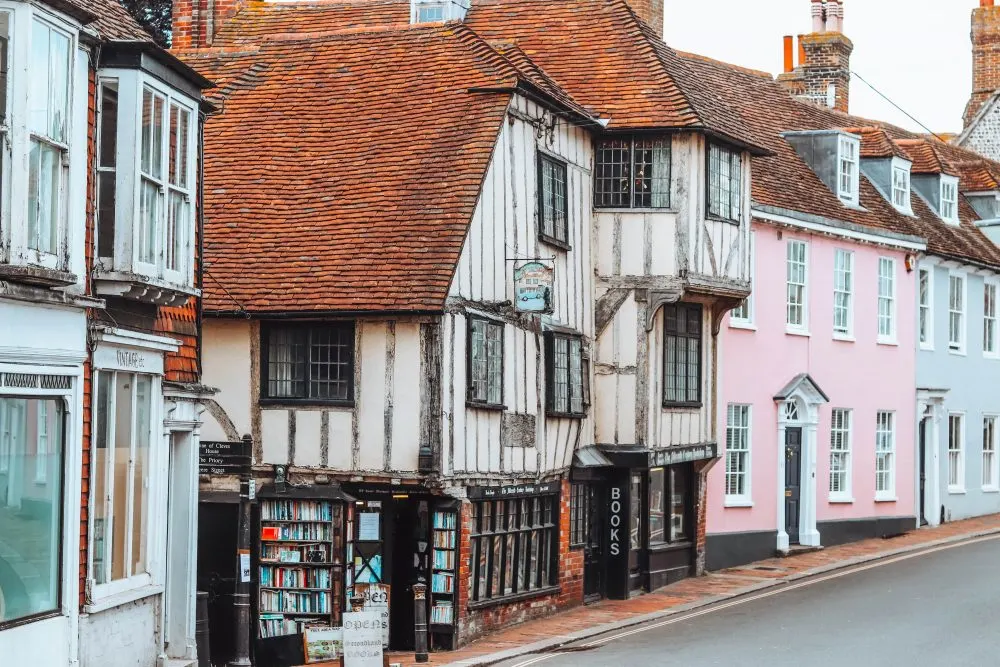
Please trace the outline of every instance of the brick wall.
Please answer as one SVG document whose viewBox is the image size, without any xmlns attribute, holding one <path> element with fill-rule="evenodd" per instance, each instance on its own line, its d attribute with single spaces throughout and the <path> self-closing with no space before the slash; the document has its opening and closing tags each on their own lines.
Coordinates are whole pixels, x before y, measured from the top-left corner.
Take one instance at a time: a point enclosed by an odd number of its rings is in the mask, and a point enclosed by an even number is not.
<svg viewBox="0 0 1000 667">
<path fill-rule="evenodd" d="M 171 48 L 176 49 L 204 48 L 212 45 L 212 40 L 224 21 L 232 16 L 250 1 L 248 0 L 173 0 L 172 13 L 172 33 Z"/>
<path fill-rule="evenodd" d="M 802 61 L 793 71 L 779 75 L 778 80 L 792 95 L 805 96 L 810 100 L 822 105 L 826 104 L 830 83 L 836 86 L 836 92 L 834 108 L 847 113 L 849 106 L 850 84 L 850 57 L 853 50 L 853 43 L 844 35 L 838 32 L 824 32 L 804 35 L 800 36 L 800 57 Z"/>
<path fill-rule="evenodd" d="M 628 0 L 628 3 L 634 12 L 655 30 L 657 34 L 662 38 L 664 29 L 664 6 L 665 0 Z"/>
<path fill-rule="evenodd" d="M 562 480 L 559 508 L 559 553 L 558 578 L 560 589 L 558 593 L 475 610 L 468 610 L 471 575 L 471 559 L 472 503 L 464 501 L 461 512 L 461 525 L 458 604 L 458 645 L 464 644 L 496 629 L 553 613 L 583 603 L 583 550 L 570 550 L 569 544 L 570 536 L 569 520 L 570 516 L 570 485 L 568 480 Z"/>
<path fill-rule="evenodd" d="M 973 11 L 971 32 L 973 56 L 973 76 L 972 95 L 965 111 L 964 124 L 967 127 L 978 112 L 985 101 L 1000 88 L 1000 7 L 979 7 Z"/>
</svg>

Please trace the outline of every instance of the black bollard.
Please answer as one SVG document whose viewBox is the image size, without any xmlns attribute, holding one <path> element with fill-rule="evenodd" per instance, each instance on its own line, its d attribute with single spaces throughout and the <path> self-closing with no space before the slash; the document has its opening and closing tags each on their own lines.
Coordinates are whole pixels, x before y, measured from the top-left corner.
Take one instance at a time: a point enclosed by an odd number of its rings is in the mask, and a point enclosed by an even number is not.
<svg viewBox="0 0 1000 667">
<path fill-rule="evenodd" d="M 210 640 L 208 610 L 208 593 L 200 591 L 196 593 L 196 626 L 195 630 L 196 648 L 199 667 L 212 667 L 210 652 Z"/>
<path fill-rule="evenodd" d="M 428 632 L 426 598 L 427 585 L 423 583 L 417 583 L 413 585 L 414 599 L 415 639 L 415 661 L 419 663 L 428 662 Z"/>
</svg>

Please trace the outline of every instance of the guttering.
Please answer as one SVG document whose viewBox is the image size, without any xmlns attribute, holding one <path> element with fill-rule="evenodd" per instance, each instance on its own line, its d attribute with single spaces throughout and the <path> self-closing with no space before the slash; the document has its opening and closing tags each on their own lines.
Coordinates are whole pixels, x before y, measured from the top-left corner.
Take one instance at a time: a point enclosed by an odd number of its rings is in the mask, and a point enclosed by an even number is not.
<svg viewBox="0 0 1000 667">
<path fill-rule="evenodd" d="M 204 316 L 208 318 L 230 318 L 237 317 L 245 319 L 272 320 L 298 319 L 303 320 L 336 319 L 381 318 L 396 317 L 417 317 L 442 316 L 446 313 L 442 310 L 364 310 L 358 311 L 336 310 L 312 311 L 280 311 L 276 312 L 243 310 L 204 310 Z"/>
<path fill-rule="evenodd" d="M 859 241 L 896 247 L 913 251 L 926 251 L 926 241 L 920 237 L 883 230 L 879 230 L 843 221 L 781 208 L 763 205 L 753 205 L 751 213 L 752 217 L 780 224 L 784 224 L 814 232 L 830 234 Z"/>
</svg>

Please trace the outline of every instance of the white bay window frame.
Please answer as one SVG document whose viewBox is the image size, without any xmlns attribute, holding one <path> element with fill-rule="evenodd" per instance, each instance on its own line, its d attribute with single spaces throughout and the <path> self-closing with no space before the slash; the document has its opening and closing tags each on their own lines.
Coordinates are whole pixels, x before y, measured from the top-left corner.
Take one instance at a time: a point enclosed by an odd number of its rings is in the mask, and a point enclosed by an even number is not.
<svg viewBox="0 0 1000 667">
<path fill-rule="evenodd" d="M 116 157 L 116 197 L 114 235 L 114 257 L 98 257 L 103 272 L 134 274 L 190 290 L 194 285 L 194 258 L 197 120 L 198 106 L 195 100 L 140 70 L 105 68 L 100 71 L 100 81 L 116 81 L 118 88 L 118 119 Z M 160 115 L 152 119 L 158 126 L 153 133 L 146 133 L 143 115 L 148 102 Z M 185 137 L 178 129 L 176 142 L 171 130 L 171 120 L 183 116 L 186 123 Z M 175 219 L 176 205 L 183 210 L 183 221 Z M 142 217 L 151 202 L 151 216 Z M 186 178 L 182 179 L 173 175 L 182 173 Z"/>
</svg>

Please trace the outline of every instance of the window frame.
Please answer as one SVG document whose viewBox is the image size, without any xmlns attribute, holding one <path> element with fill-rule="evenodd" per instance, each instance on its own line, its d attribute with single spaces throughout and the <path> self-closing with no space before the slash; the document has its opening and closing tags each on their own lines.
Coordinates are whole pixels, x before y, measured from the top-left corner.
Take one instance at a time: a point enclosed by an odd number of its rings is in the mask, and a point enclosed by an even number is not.
<svg viewBox="0 0 1000 667">
<path fill-rule="evenodd" d="M 704 308 L 702 304 L 689 302 L 678 302 L 663 306 L 663 323 L 662 327 L 663 337 L 661 349 L 663 360 L 661 369 L 663 384 L 661 399 L 663 408 L 701 408 L 704 401 L 703 385 L 704 381 L 704 361 L 705 343 Z M 691 379 L 690 371 L 684 375 L 686 396 L 685 400 L 672 400 L 668 398 L 668 370 L 669 358 L 667 350 L 668 340 L 672 338 L 682 341 L 697 340 L 697 391 L 695 401 L 686 397 L 690 395 L 687 381 Z M 668 312 L 670 308 L 678 311 L 674 321 L 678 319 L 682 310 L 685 314 L 685 322 L 689 321 L 687 314 L 690 311 L 697 311 L 698 332 L 694 333 L 686 331 L 668 331 Z M 689 361 L 685 361 L 686 367 L 690 365 Z"/>
<path fill-rule="evenodd" d="M 261 362 L 259 375 L 260 396 L 258 401 L 261 406 L 295 405 L 324 405 L 350 407 L 356 404 L 355 374 L 358 360 L 357 349 L 358 341 L 356 321 L 351 320 L 334 320 L 320 322 L 310 321 L 304 322 L 262 321 L 260 329 L 260 348 Z M 350 370 L 346 376 L 347 399 L 334 399 L 303 397 L 271 397 L 269 390 L 269 371 L 270 337 L 277 329 L 317 329 L 328 328 L 350 330 L 352 343 L 348 348 L 350 355 Z M 312 381 L 309 367 L 311 357 L 306 356 L 306 374 L 304 382 L 308 394 Z M 311 330 L 310 341 L 307 345 L 307 349 L 311 349 Z"/>
<path fill-rule="evenodd" d="M 890 175 L 890 201 L 896 210 L 907 215 L 912 215 L 911 163 L 900 158 L 894 157 L 891 162 Z M 902 179 L 897 183 L 897 175 Z"/>
<path fill-rule="evenodd" d="M 956 225 L 960 223 L 959 210 L 959 179 L 953 176 L 942 174 L 940 178 L 940 199 L 939 214 L 943 222 Z M 946 203 L 952 205 L 952 215 L 948 216 L 945 207 Z M 945 198 L 946 190 L 951 190 L 954 198 Z"/>
<path fill-rule="evenodd" d="M 880 256 L 877 259 L 877 343 L 882 344 L 896 345 L 897 341 L 898 328 L 897 321 L 897 262 L 894 257 Z M 883 316 L 882 312 L 883 304 L 885 304 L 887 311 L 888 332 L 883 333 Z M 888 275 L 883 275 L 883 269 L 886 265 L 890 268 Z"/>
<path fill-rule="evenodd" d="M 918 307 L 918 320 L 917 324 L 918 344 L 921 350 L 934 351 L 934 266 L 918 266 L 917 285 Z M 926 303 L 924 298 L 925 294 L 921 289 L 922 276 L 926 276 Z"/>
<path fill-rule="evenodd" d="M 644 210 L 663 211 L 672 210 L 674 202 L 673 189 L 673 150 L 671 134 L 624 134 L 620 135 L 607 135 L 595 138 L 594 176 L 593 189 L 593 208 L 603 210 Z M 667 165 L 665 178 L 667 183 L 667 190 L 659 196 L 666 196 L 666 204 L 661 206 L 640 206 L 635 204 L 635 192 L 634 181 L 636 145 L 638 141 L 662 142 L 661 151 L 665 146 L 667 154 Z M 617 180 L 614 176 L 602 176 L 602 168 L 609 163 L 601 161 L 602 142 L 628 141 L 628 203 L 606 204 L 601 203 L 600 198 L 604 196 L 611 198 L 621 198 L 624 194 L 616 190 L 605 193 L 601 186 L 602 179 L 609 181 Z M 658 149 L 654 146 L 648 149 L 654 151 Z M 653 168 L 654 163 L 650 162 L 650 167 Z M 650 193 L 651 205 L 653 193 Z M 653 176 L 651 173 L 650 178 L 652 183 Z M 618 176 L 618 180 L 626 180 Z"/>
<path fill-rule="evenodd" d="M 876 414 L 875 435 L 875 502 L 889 502 L 896 501 L 896 412 L 892 410 L 878 410 Z M 883 472 L 888 483 L 880 489 L 880 476 Z M 883 428 L 884 423 L 888 428 Z"/>
<path fill-rule="evenodd" d="M 105 368 L 95 368 L 91 377 L 94 395 L 93 425 L 90 444 L 92 452 L 96 453 L 98 440 L 102 432 L 97 409 L 98 388 L 103 375 L 110 375 L 108 402 L 109 417 L 116 416 L 117 402 L 117 375 L 130 375 L 134 381 L 139 375 L 148 378 L 150 383 L 149 444 L 145 493 L 148 499 L 144 524 L 148 533 L 144 536 L 146 555 L 143 572 L 134 573 L 117 580 L 112 580 L 114 540 L 114 491 L 115 440 L 118 418 L 109 419 L 106 448 L 110 452 L 105 463 L 107 490 L 104 516 L 110 518 L 103 530 L 108 581 L 98 584 L 95 569 L 95 556 L 98 551 L 95 541 L 97 533 L 95 525 L 98 515 L 95 505 L 99 500 L 94 492 L 89 495 L 88 516 L 87 579 L 90 585 L 89 604 L 126 592 L 161 583 L 159 568 L 155 561 L 161 530 L 155 520 L 161 493 L 165 489 L 166 475 L 161 463 L 164 447 L 161 415 L 162 377 L 155 374 Z M 127 477 L 129 481 L 126 498 L 127 529 L 124 556 L 128 569 L 132 567 L 132 555 L 134 518 L 134 453 L 136 449 L 135 427 L 138 392 L 132 391 L 130 408 L 133 432 L 131 439 Z M 94 476 L 98 469 L 96 461 L 91 464 L 89 483 L 91 489 L 96 488 Z"/>
<path fill-rule="evenodd" d="M 572 249 L 570 241 L 570 230 L 568 170 L 568 162 L 547 152 L 538 149 L 536 158 L 537 182 L 538 238 L 544 242 L 567 251 Z M 545 167 L 547 163 L 554 169 L 561 171 L 562 176 L 563 230 L 565 238 L 560 238 L 558 224 L 558 211 L 554 203 L 558 200 L 558 192 L 553 192 L 553 213 L 556 217 L 551 222 L 553 234 L 546 233 L 546 227 L 549 222 L 546 218 L 546 213 Z"/>
<path fill-rule="evenodd" d="M 986 277 L 983 281 L 983 333 L 982 348 L 984 358 L 1000 359 L 1000 334 L 998 330 L 1000 323 L 998 319 L 998 305 L 997 300 L 1000 296 L 1000 287 L 996 279 Z M 990 312 L 989 305 L 992 305 L 992 316 Z M 992 292 L 992 299 L 988 298 Z"/>
<path fill-rule="evenodd" d="M 445 2 L 428 2 L 426 3 L 415 3 L 413 22 L 417 24 L 432 23 L 439 23 L 447 20 L 447 8 Z M 425 17 L 421 18 L 421 12 L 425 10 L 440 10 L 441 14 L 441 18 L 429 18 Z"/>
<path fill-rule="evenodd" d="M 556 418 L 582 419 L 586 417 L 590 406 L 589 387 L 589 361 L 582 336 L 573 332 L 545 331 L 546 416 Z M 559 384 L 556 374 L 556 350 L 559 340 L 567 340 L 566 363 L 567 411 L 556 409 L 556 391 Z M 573 411 L 574 394 L 573 390 L 575 385 L 572 375 L 572 348 L 574 344 L 579 345 L 580 355 L 580 383 L 577 387 L 580 392 L 580 411 Z"/>
<path fill-rule="evenodd" d="M 853 410 L 849 408 L 834 408 L 831 410 L 828 489 L 828 500 L 832 503 L 853 503 L 853 479 L 852 470 L 853 448 Z M 839 490 L 834 488 L 834 475 L 842 476 Z M 835 470 L 834 461 L 838 457 L 841 461 L 839 469 Z M 835 415 L 843 415 L 838 424 Z M 839 436 L 840 447 L 835 445 Z"/>
<path fill-rule="evenodd" d="M 749 267 L 751 288 L 751 292 L 744 300 L 740 306 L 730 311 L 729 316 L 729 324 L 730 328 L 755 330 L 755 303 L 753 285 L 756 278 L 756 230 L 750 230 L 749 235 L 749 254 L 750 262 Z"/>
<path fill-rule="evenodd" d="M 587 546 L 589 538 L 589 523 L 592 510 L 590 506 L 590 489 L 588 484 L 584 482 L 573 482 L 571 485 L 569 533 L 569 545 L 571 549 L 579 549 Z"/>
<path fill-rule="evenodd" d="M 466 403 L 468 407 L 486 409 L 505 409 L 504 397 L 505 383 L 505 349 L 506 327 L 504 322 L 481 316 L 471 314 L 467 317 L 466 368 Z M 473 380 L 474 368 L 473 354 L 474 350 L 473 343 L 475 323 L 481 323 L 485 325 L 484 336 L 484 349 L 486 369 L 486 388 L 487 398 L 483 399 L 475 396 L 475 384 Z M 500 372 L 499 400 L 495 402 L 489 400 L 490 365 L 489 342 L 489 330 L 498 328 L 500 332 L 499 342 Z"/>
<path fill-rule="evenodd" d="M 753 408 L 752 404 L 740 403 L 731 403 L 727 405 L 726 416 L 724 490 L 725 488 L 724 507 L 753 507 L 752 490 L 752 470 Z M 730 445 L 736 435 L 735 431 L 739 431 L 744 440 L 743 447 L 734 450 Z M 744 414 L 739 424 L 733 423 L 734 409 L 740 409 Z M 738 487 L 742 482 L 742 492 L 730 493 L 731 485 L 731 480 L 736 481 Z M 733 469 L 730 464 L 733 453 L 737 454 L 736 458 L 740 463 L 738 469 Z"/>
<path fill-rule="evenodd" d="M 60 485 L 58 497 L 55 501 L 57 505 L 57 517 L 53 520 L 56 536 L 54 585 L 55 603 L 50 609 L 8 620 L 0 620 L 0 631 L 51 618 L 55 618 L 63 615 L 63 607 L 67 603 L 65 583 L 67 572 L 64 566 L 66 547 L 78 548 L 78 538 L 65 528 L 66 518 L 67 483 L 70 479 L 67 469 L 68 451 L 70 445 L 73 389 L 30 389 L 0 388 L 0 399 L 46 401 L 51 400 L 59 403 L 62 414 L 62 422 L 59 429 L 61 438 L 61 453 L 56 463 L 60 472 Z M 10 442 L 0 460 L 4 461 L 3 471 L 9 471 Z M 76 578 L 77 574 L 75 567 L 71 574 Z M 0 433 L 0 441 L 4 435 Z"/>
<path fill-rule="evenodd" d="M 743 218 L 743 204 L 744 200 L 743 185 L 743 151 L 730 145 L 709 139 L 706 143 L 706 170 L 705 189 L 706 215 L 708 219 L 739 225 Z M 722 168 L 724 155 L 728 157 L 729 167 L 729 206 L 723 207 L 721 198 L 723 193 Z M 718 185 L 714 185 L 713 161 L 717 153 L 719 158 Z M 733 190 L 733 160 L 736 168 L 735 179 L 735 194 Z M 714 196 L 717 192 L 719 197 L 719 203 L 714 203 Z M 733 218 L 734 196 L 736 201 L 735 206 L 736 214 Z M 728 214 L 722 211 L 724 207 L 728 209 Z"/>
<path fill-rule="evenodd" d="M 515 600 L 550 594 L 559 587 L 559 573 L 560 499 L 558 493 L 529 496 L 485 499 L 473 501 L 470 530 L 470 578 L 468 607 L 481 608 Z M 511 568 L 513 579 L 510 593 L 504 593 L 508 569 L 506 562 L 509 554 L 520 569 L 522 559 L 521 549 L 527 534 L 528 554 L 524 559 L 525 591 L 517 587 L 518 571 Z M 485 595 L 479 590 L 484 577 L 481 569 L 483 544 L 487 544 L 486 558 Z M 541 523 L 536 523 L 537 514 L 536 505 L 549 502 L 549 520 L 545 522 L 545 506 L 541 508 Z M 525 501 L 531 501 L 528 516 L 533 525 L 527 527 L 523 525 Z M 535 571 L 530 568 L 532 547 L 537 546 L 537 563 Z M 482 509 L 488 505 L 492 508 L 487 520 L 489 525 L 484 527 L 485 514 Z M 497 567 L 494 562 L 497 553 L 496 542 L 500 544 L 500 563 Z M 502 593 L 496 596 L 492 590 L 494 582 L 498 582 Z M 513 528 L 508 525 L 510 516 L 516 516 L 517 527 Z M 516 514 L 510 515 L 509 504 L 517 502 Z M 532 587 L 532 574 L 537 574 L 539 584 Z M 508 544 L 512 536 L 513 552 L 508 553 Z M 549 540 L 547 546 L 540 535 Z M 503 516 L 497 511 L 502 506 Z M 547 569 L 542 569 L 548 559 Z M 505 524 L 498 528 L 498 521 Z"/>
<path fill-rule="evenodd" d="M 839 340 L 854 341 L 854 281 L 855 251 L 837 247 L 834 252 L 834 276 L 833 285 L 834 289 L 833 338 Z M 838 313 L 842 309 L 846 323 L 843 328 L 838 328 Z M 842 306 L 837 301 L 841 295 L 845 298 L 846 304 Z M 840 258 L 846 258 L 843 267 Z M 840 283 L 843 275 L 845 284 Z"/>
<path fill-rule="evenodd" d="M 842 203 L 857 207 L 859 203 L 860 177 L 860 138 L 852 135 L 838 134 L 837 163 L 837 194 Z M 849 179 L 849 187 L 844 187 Z M 844 167 L 850 167 L 847 171 Z"/>
<path fill-rule="evenodd" d="M 950 270 L 949 275 L 948 307 L 949 311 L 949 334 L 948 343 L 949 353 L 965 356 L 967 348 L 967 306 L 968 278 L 966 274 Z M 961 287 L 957 293 L 961 303 L 958 309 L 955 308 L 952 297 L 956 294 L 953 281 L 958 281 Z M 953 330 L 953 320 L 957 316 L 958 340 L 954 340 L 952 336 Z"/>
<path fill-rule="evenodd" d="M 785 263 L 786 273 L 785 284 L 786 288 L 785 301 L 786 318 L 785 323 L 786 332 L 795 335 L 809 335 L 809 242 L 803 239 L 789 238 L 786 242 L 786 259 Z M 790 254 L 793 246 L 801 246 L 803 250 L 803 257 L 801 262 L 803 274 L 802 283 L 793 283 L 790 278 L 791 263 L 799 264 L 798 260 L 793 260 Z M 791 289 L 793 285 L 801 288 L 801 304 L 791 304 Z M 795 305 L 801 308 L 801 322 L 797 323 L 790 322 L 790 309 Z"/>
<path fill-rule="evenodd" d="M 1000 492 L 1000 431 L 1000 415 L 985 413 L 983 417 L 982 482 L 981 490 L 985 492 Z M 987 449 L 987 423 L 992 423 L 990 448 Z"/>
<path fill-rule="evenodd" d="M 964 494 L 966 490 L 966 417 L 965 412 L 948 412 L 947 448 L 948 494 Z M 953 422 L 958 424 L 957 433 L 952 430 Z M 951 479 L 955 479 L 954 484 Z"/>
</svg>

